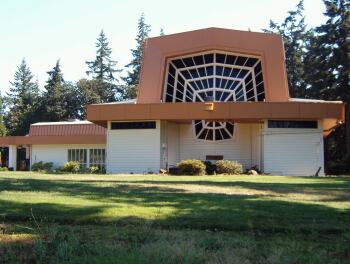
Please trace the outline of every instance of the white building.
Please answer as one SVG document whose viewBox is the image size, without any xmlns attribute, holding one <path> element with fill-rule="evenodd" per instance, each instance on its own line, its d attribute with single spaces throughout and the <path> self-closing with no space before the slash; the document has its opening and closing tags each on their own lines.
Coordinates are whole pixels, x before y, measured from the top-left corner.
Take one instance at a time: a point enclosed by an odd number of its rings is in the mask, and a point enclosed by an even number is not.
<svg viewBox="0 0 350 264">
<path fill-rule="evenodd" d="M 294 99 L 289 97 L 284 60 L 283 39 L 277 35 L 212 28 L 152 38 L 146 42 L 141 76 L 137 100 L 127 102 L 91 105 L 87 106 L 87 119 L 91 122 L 65 122 L 32 124 L 28 137 L 14 137 L 0 138 L 0 145 L 9 146 L 9 166 L 16 168 L 16 148 L 23 145 L 28 149 L 27 154 L 31 164 L 40 161 L 54 162 L 57 167 L 69 160 L 77 160 L 85 166 L 96 165 L 105 166 L 107 173 L 135 173 L 158 172 L 161 168 L 168 169 L 185 159 L 217 160 L 221 159 L 234 160 L 242 163 L 246 169 L 255 166 L 266 173 L 285 175 L 312 175 L 324 173 L 323 140 L 333 129 L 344 121 L 344 104 L 340 102 Z"/>
</svg>

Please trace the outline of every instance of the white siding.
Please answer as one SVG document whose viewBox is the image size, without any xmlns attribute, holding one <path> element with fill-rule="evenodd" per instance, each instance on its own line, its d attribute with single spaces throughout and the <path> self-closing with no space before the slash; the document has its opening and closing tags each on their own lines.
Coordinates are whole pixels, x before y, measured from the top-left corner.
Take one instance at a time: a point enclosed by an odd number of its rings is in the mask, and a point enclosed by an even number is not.
<svg viewBox="0 0 350 264">
<path fill-rule="evenodd" d="M 174 123 L 168 122 L 167 125 L 167 132 L 168 138 L 167 138 L 168 158 L 168 167 L 174 167 L 180 160 L 180 148 L 179 143 L 180 145 L 179 136 L 180 127 L 179 125 Z"/>
<path fill-rule="evenodd" d="M 68 155 L 68 149 L 82 149 L 101 148 L 105 148 L 106 146 L 102 144 L 94 144 L 90 145 L 84 144 L 73 144 L 67 145 L 57 144 L 53 144 L 49 145 L 32 145 L 31 152 L 31 164 L 41 161 L 46 162 L 52 162 L 54 163 L 54 167 L 58 167 L 63 166 L 66 161 L 67 163 Z"/>
<path fill-rule="evenodd" d="M 259 155 L 253 152 L 259 152 L 259 139 L 253 139 L 253 137 L 258 137 L 259 133 L 259 124 L 236 124 L 235 129 L 235 134 L 233 139 L 214 142 L 199 140 L 195 138 L 194 132 L 192 124 L 182 124 L 180 127 L 180 160 L 189 159 L 196 159 L 205 160 L 207 155 L 223 155 L 224 159 L 237 161 L 243 164 L 246 169 L 256 165 L 259 166 Z"/>
<path fill-rule="evenodd" d="M 323 139 L 322 130 L 318 129 L 266 129 L 263 134 L 264 154 L 264 172 L 279 175 L 302 175 L 306 176 L 315 175 L 320 166 L 321 168 L 319 175 L 324 175 Z"/>
<path fill-rule="evenodd" d="M 152 172 L 159 173 L 161 157 L 160 154 L 160 122 L 157 120 L 157 129 L 139 129 L 117 130 L 112 130 L 108 129 L 107 136 L 107 173 L 139 173 Z"/>
</svg>

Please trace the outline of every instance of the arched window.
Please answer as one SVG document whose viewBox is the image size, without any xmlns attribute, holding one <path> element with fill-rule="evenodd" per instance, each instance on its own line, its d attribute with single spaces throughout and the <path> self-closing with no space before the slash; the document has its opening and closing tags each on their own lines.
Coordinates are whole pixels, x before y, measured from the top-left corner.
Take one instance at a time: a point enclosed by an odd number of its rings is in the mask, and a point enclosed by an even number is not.
<svg viewBox="0 0 350 264">
<path fill-rule="evenodd" d="M 195 54 L 169 59 L 167 65 L 167 73 L 164 88 L 164 102 L 199 102 L 212 101 L 216 102 L 239 101 L 263 101 L 265 98 L 263 77 L 260 57 L 217 51 L 208 52 Z M 228 139 L 232 138 L 234 131 L 234 124 L 231 122 L 216 122 L 197 120 L 193 121 L 194 129 L 195 127 L 196 138 L 213 141 Z"/>
</svg>

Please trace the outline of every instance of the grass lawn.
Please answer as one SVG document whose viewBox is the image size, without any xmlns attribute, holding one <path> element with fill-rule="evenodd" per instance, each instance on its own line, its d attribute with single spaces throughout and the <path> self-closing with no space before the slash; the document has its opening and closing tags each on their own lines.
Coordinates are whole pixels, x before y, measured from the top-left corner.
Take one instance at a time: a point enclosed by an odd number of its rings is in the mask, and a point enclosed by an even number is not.
<svg viewBox="0 0 350 264">
<path fill-rule="evenodd" d="M 125 175 L 62 175 L 25 172 L 0 172 L 0 263 L 185 263 L 350 263 L 350 177 L 318 177 L 252 176 L 193 176 Z"/>
</svg>

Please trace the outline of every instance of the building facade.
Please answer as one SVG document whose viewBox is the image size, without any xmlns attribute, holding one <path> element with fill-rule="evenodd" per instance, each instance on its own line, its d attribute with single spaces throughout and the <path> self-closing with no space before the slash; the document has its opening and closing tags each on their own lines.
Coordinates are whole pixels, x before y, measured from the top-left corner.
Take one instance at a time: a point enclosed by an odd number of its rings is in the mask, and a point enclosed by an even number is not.
<svg viewBox="0 0 350 264">
<path fill-rule="evenodd" d="M 9 160 L 14 161 L 15 146 L 26 145 L 29 149 L 31 164 L 40 160 L 54 162 L 58 166 L 69 160 L 78 160 L 86 166 L 94 164 L 95 158 L 105 165 L 107 173 L 153 173 L 176 166 L 179 161 L 186 159 L 195 159 L 215 161 L 221 159 L 234 160 L 243 164 L 246 169 L 255 167 L 266 173 L 285 175 L 317 175 L 324 174 L 323 140 L 334 128 L 344 122 L 344 103 L 336 102 L 290 98 L 288 89 L 282 37 L 277 35 L 215 28 L 210 28 L 148 39 L 145 45 L 144 56 L 137 99 L 120 103 L 97 104 L 87 106 L 87 118 L 90 122 L 80 123 L 33 124 L 29 136 L 18 138 L 16 144 L 10 144 L 11 138 L 0 139 L 0 145 L 10 145 Z M 61 140 L 58 144 L 51 140 L 61 132 Z M 34 130 L 49 131 L 46 135 L 35 135 Z M 67 141 L 69 137 L 76 137 L 76 144 Z M 34 143 L 34 137 L 38 137 Z"/>
</svg>

